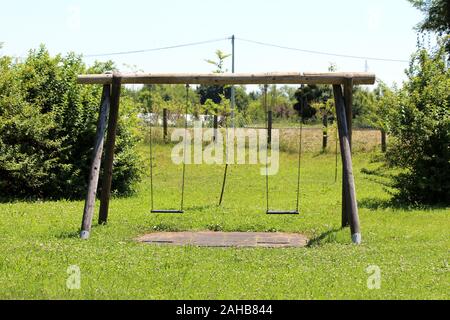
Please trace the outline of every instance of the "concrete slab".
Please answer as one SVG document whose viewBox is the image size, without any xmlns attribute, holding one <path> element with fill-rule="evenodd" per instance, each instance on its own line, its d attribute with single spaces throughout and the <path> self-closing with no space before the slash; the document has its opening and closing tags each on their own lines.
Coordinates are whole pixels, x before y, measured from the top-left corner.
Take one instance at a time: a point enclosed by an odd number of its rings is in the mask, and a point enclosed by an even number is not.
<svg viewBox="0 0 450 320">
<path fill-rule="evenodd" d="M 202 247 L 255 247 L 278 248 L 301 247 L 307 246 L 308 238 L 304 235 L 292 233 L 269 233 L 247 232 L 161 232 L 159 233 L 153 233 L 145 235 L 139 238 L 138 241 L 149 244 L 158 245 L 172 245 L 183 246 L 188 245 Z"/>
</svg>

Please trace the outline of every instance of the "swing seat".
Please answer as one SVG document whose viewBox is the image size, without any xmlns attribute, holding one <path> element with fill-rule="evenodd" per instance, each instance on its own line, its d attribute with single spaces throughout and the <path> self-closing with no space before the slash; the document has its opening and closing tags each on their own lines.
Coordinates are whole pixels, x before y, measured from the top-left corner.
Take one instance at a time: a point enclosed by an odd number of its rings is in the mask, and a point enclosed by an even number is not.
<svg viewBox="0 0 450 320">
<path fill-rule="evenodd" d="M 265 213 L 269 215 L 298 215 L 300 214 L 299 211 L 295 210 L 296 211 L 281 211 L 269 210 Z"/>
<path fill-rule="evenodd" d="M 185 212 L 182 210 L 151 210 L 151 213 L 155 213 L 168 214 L 182 214 Z"/>
</svg>

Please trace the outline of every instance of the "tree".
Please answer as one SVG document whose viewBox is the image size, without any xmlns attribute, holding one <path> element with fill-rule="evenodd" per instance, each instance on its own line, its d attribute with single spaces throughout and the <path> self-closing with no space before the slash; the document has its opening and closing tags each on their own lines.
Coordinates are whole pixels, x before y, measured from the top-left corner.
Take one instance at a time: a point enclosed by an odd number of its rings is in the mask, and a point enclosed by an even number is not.
<svg viewBox="0 0 450 320">
<path fill-rule="evenodd" d="M 186 89 L 185 85 L 166 85 L 157 84 L 153 85 L 146 85 L 138 92 L 138 99 L 141 103 L 143 108 L 142 112 L 148 112 L 152 111 L 156 113 L 161 112 L 164 108 L 174 112 L 183 113 L 186 105 Z M 198 96 L 192 88 L 189 88 L 189 93 L 190 105 L 194 105 L 198 100 Z M 151 106 L 152 110 L 149 110 Z"/>
<path fill-rule="evenodd" d="M 96 130 L 101 92 L 101 86 L 81 86 L 77 84 L 77 75 L 84 73 L 101 73 L 115 68 L 112 63 L 97 63 L 91 68 L 87 69 L 78 55 L 70 54 L 65 57 L 60 56 L 52 57 L 42 45 L 38 50 L 31 51 L 23 63 L 14 62 L 11 57 L 0 57 L 0 135 L 0 198 L 18 197 L 22 198 L 67 199 L 79 199 L 85 196 L 89 174 L 93 143 Z M 137 137 L 132 132 L 133 122 L 136 118 L 133 105 L 125 94 L 122 99 L 118 131 L 115 166 L 112 189 L 117 194 L 128 194 L 133 192 L 134 183 L 140 178 L 139 159 L 134 149 Z"/>
<path fill-rule="evenodd" d="M 297 101 L 293 108 L 302 116 L 303 121 L 314 118 L 321 107 L 326 109 L 327 101 L 333 98 L 333 92 L 329 86 L 321 85 L 312 85 L 306 86 L 302 85 L 295 93 L 294 95 Z M 331 64 L 328 69 L 329 72 L 337 72 L 337 67 L 335 64 Z M 328 112 L 322 113 L 322 115 Z"/>
<path fill-rule="evenodd" d="M 268 103 L 271 108 L 273 112 L 273 117 L 276 119 L 288 119 L 295 115 L 295 111 L 292 107 L 291 98 L 290 100 L 289 92 L 286 87 L 279 88 L 275 85 L 271 85 L 268 89 Z"/>
<path fill-rule="evenodd" d="M 152 113 L 152 123 L 153 125 L 159 121 L 165 108 L 168 112 L 168 116 L 171 122 L 181 125 L 183 120 L 186 107 L 186 89 L 185 85 L 167 85 L 155 84 L 153 85 L 146 85 L 137 93 L 137 99 L 141 106 L 141 112 L 148 115 Z M 188 91 L 189 99 L 188 112 L 197 115 L 201 112 L 196 91 L 189 87 Z"/>
<path fill-rule="evenodd" d="M 296 91 L 295 96 L 298 102 L 294 105 L 294 109 L 301 115 L 303 122 L 316 116 L 317 110 L 313 107 L 312 103 L 317 101 L 322 97 L 322 93 L 319 87 L 315 85 L 311 85 L 305 86 L 303 85 Z"/>
<path fill-rule="evenodd" d="M 200 85 L 197 90 L 200 97 L 200 102 L 202 105 L 205 104 L 208 99 L 212 100 L 214 103 L 219 104 L 222 98 L 220 97 L 225 94 L 224 90 L 224 86 L 210 85 Z M 212 65 L 216 68 L 212 72 L 218 74 L 226 72 L 226 68 L 224 71 L 224 64 L 226 59 L 232 55 L 226 54 L 219 50 L 216 50 L 216 56 L 217 60 L 211 60 L 209 59 L 205 60 L 207 63 Z"/>
<path fill-rule="evenodd" d="M 450 31 L 450 2 L 447 0 L 408 0 L 412 5 L 424 13 L 425 17 L 423 21 L 419 23 L 418 27 L 420 31 L 425 32 L 435 32 L 442 36 L 446 36 L 446 47 L 447 53 L 450 53 L 450 37 L 449 39 Z"/>
<path fill-rule="evenodd" d="M 243 86 L 235 86 L 235 101 L 237 110 L 242 113 L 246 113 L 247 110 L 250 103 L 250 98 L 246 91 L 245 87 Z M 225 87 L 225 97 L 227 97 L 231 98 L 231 87 Z"/>
<path fill-rule="evenodd" d="M 330 120 L 334 121 L 335 117 L 335 106 L 334 99 L 326 98 L 322 100 L 324 101 L 314 102 L 312 105 L 315 110 L 317 110 L 322 120 L 322 151 L 325 152 L 327 148 L 328 144 L 328 138 L 329 126 Z"/>
<path fill-rule="evenodd" d="M 419 50 L 414 57 L 407 73 L 409 80 L 390 103 L 389 124 L 390 133 L 393 137 L 393 147 L 388 150 L 387 157 L 390 163 L 405 169 L 404 172 L 395 177 L 394 186 L 398 189 L 397 198 L 410 203 L 436 204 L 441 203 L 450 205 L 450 71 L 446 66 L 443 58 L 445 54 L 443 45 L 437 52 L 431 54 L 424 50 Z"/>
<path fill-rule="evenodd" d="M 224 64 L 225 60 L 231 56 L 231 54 L 226 54 L 220 50 L 217 50 L 216 53 L 215 53 L 218 60 L 214 60 L 206 59 L 205 61 L 210 64 L 215 66 L 216 68 L 217 69 L 212 72 L 214 73 L 220 74 L 228 71 L 225 69 L 224 71 Z"/>
<path fill-rule="evenodd" d="M 221 104 L 222 99 L 231 99 L 231 86 L 222 86 L 200 85 L 197 90 L 200 100 L 200 104 L 205 105 L 209 99 L 210 100 L 217 105 Z M 245 113 L 245 110 L 249 107 L 250 99 L 246 92 L 245 87 L 241 86 L 235 86 L 235 99 L 236 107 L 238 112 Z M 228 71 L 224 66 L 226 59 L 230 57 L 230 54 L 226 54 L 219 50 L 215 52 L 217 60 L 211 60 L 209 59 L 205 60 L 207 63 L 212 65 L 216 68 L 212 72 L 219 74 L 224 73 Z M 208 106 L 206 114 L 208 113 L 211 108 Z"/>
<path fill-rule="evenodd" d="M 372 128 L 379 129 L 381 133 L 381 146 L 382 152 L 387 152 L 387 134 L 389 131 L 389 116 L 392 111 L 393 106 L 396 105 L 397 93 L 395 89 L 393 90 L 380 81 L 373 92 L 366 92 L 359 97 L 361 103 L 365 105 L 364 111 L 359 120 L 363 124 Z"/>
</svg>

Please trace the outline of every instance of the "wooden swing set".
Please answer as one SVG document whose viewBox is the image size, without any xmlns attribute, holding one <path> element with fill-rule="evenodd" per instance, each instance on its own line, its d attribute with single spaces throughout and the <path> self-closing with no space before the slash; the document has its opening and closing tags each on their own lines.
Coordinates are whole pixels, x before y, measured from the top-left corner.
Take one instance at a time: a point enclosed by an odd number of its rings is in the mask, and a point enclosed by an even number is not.
<svg viewBox="0 0 450 320">
<path fill-rule="evenodd" d="M 87 193 L 83 215 L 80 238 L 85 239 L 89 238 L 91 230 L 103 151 L 105 145 L 104 176 L 103 174 L 100 201 L 99 224 L 104 225 L 108 222 L 109 203 L 111 195 L 111 188 L 114 154 L 119 111 L 119 104 L 121 92 L 121 86 L 125 84 L 174 84 L 197 85 L 268 85 L 272 84 L 309 85 L 315 84 L 332 85 L 334 94 L 343 171 L 342 210 L 342 227 L 350 226 L 352 241 L 356 244 L 361 244 L 361 235 L 353 172 L 351 148 L 352 134 L 352 114 L 353 86 L 358 85 L 374 85 L 376 78 L 374 74 L 364 73 L 271 73 L 249 74 L 170 74 L 109 73 L 93 75 L 78 75 L 78 83 L 84 85 L 103 85 L 99 116 Z M 104 135 L 107 131 L 106 144 Z"/>
</svg>

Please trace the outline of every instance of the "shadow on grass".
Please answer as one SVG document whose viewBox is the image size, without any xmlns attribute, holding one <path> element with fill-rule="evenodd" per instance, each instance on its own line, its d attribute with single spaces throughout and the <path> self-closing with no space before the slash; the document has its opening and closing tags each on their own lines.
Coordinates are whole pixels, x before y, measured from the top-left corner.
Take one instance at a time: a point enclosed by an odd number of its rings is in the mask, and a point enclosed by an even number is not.
<svg viewBox="0 0 450 320">
<path fill-rule="evenodd" d="M 80 230 L 81 232 L 80 228 L 78 231 L 66 231 L 62 232 L 58 235 L 55 237 L 60 240 L 73 239 L 80 238 Z"/>
<path fill-rule="evenodd" d="M 359 171 L 363 174 L 363 178 L 369 181 L 380 185 L 384 187 L 386 191 L 392 188 L 392 179 L 396 176 L 391 173 L 390 174 L 389 167 L 385 164 L 383 164 L 378 167 L 375 169 L 371 169 L 363 168 Z"/>
<path fill-rule="evenodd" d="M 310 240 L 307 245 L 307 248 L 317 247 L 323 245 L 327 243 L 337 243 L 337 234 L 346 228 L 335 228 L 325 232 L 318 236 Z"/>
<path fill-rule="evenodd" d="M 216 210 L 221 207 L 216 204 L 210 204 L 206 205 L 196 206 L 191 206 L 185 210 L 189 212 L 193 211 L 197 211 L 202 212 L 213 209 Z"/>
<path fill-rule="evenodd" d="M 81 228 L 80 230 L 80 228 L 76 231 L 65 231 L 56 236 L 56 238 L 61 240 L 68 239 L 80 239 Z M 101 227 L 104 227 L 104 225 L 100 225 L 96 224 L 91 226 L 91 235 L 94 229 Z"/>
<path fill-rule="evenodd" d="M 12 204 L 23 203 L 32 204 L 48 202 L 55 202 L 59 200 L 48 199 L 48 200 L 38 198 L 38 197 L 34 198 L 30 198 L 10 197 L 0 197 L 0 204 Z"/>
<path fill-rule="evenodd" d="M 425 210 L 445 209 L 448 207 L 445 205 L 431 205 L 415 204 L 411 204 L 405 203 L 394 198 L 389 199 L 369 198 L 364 198 L 358 202 L 358 207 L 368 209 L 373 211 L 381 209 L 387 209 L 408 211 Z"/>
</svg>

